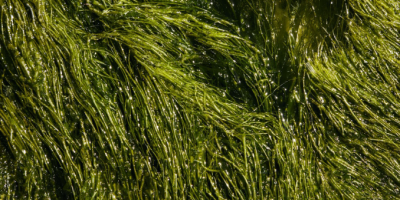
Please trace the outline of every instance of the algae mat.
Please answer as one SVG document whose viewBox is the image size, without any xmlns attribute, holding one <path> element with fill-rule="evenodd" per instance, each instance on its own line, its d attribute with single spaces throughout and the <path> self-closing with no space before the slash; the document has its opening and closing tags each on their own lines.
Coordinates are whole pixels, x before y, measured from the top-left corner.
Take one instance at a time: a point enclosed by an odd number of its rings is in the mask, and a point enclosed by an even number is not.
<svg viewBox="0 0 400 200">
<path fill-rule="evenodd" d="M 400 1 L 394 0 L 187 0 L 0 0 L 0 199 L 381 199 L 400 198 L 400 84 L 400 14 Z"/>
</svg>

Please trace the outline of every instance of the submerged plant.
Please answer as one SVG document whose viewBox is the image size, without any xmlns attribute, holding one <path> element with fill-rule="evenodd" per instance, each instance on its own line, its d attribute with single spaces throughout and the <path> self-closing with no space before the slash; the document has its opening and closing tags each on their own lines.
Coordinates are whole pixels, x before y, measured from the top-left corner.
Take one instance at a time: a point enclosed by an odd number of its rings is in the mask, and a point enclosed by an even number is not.
<svg viewBox="0 0 400 200">
<path fill-rule="evenodd" d="M 146 1 L 124 0 L 0 0 L 0 174 L 0 199 L 321 199 L 387 199 L 400 197 L 400 95 L 399 90 L 400 70 L 399 66 L 400 38 L 400 2 L 393 0 L 374 1 L 370 0 L 246 0 L 150 0 Z"/>
</svg>

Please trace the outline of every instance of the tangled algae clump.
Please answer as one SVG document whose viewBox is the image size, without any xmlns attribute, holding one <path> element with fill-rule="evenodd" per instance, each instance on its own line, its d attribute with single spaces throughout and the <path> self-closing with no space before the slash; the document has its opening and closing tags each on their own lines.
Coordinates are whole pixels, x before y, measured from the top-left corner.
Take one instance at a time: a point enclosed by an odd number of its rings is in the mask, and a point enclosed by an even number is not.
<svg viewBox="0 0 400 200">
<path fill-rule="evenodd" d="M 400 1 L 394 0 L 245 0 L 0 0 L 0 199 L 383 199 L 400 199 L 400 58 Z"/>
</svg>

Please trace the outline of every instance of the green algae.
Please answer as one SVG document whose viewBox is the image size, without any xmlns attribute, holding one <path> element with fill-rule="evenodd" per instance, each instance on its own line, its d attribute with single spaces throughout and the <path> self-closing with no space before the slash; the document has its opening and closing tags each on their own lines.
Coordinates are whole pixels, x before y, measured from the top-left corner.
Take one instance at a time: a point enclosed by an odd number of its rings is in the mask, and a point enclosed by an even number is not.
<svg viewBox="0 0 400 200">
<path fill-rule="evenodd" d="M 399 72 L 399 3 L 395 1 L 323 0 L 298 1 L 294 0 L 263 1 L 259 0 L 181 1 L 87 0 L 83 1 L 1 0 L 0 79 L 0 199 L 321 199 L 380 199 L 399 198 L 399 156 L 400 102 L 398 88 Z"/>
</svg>

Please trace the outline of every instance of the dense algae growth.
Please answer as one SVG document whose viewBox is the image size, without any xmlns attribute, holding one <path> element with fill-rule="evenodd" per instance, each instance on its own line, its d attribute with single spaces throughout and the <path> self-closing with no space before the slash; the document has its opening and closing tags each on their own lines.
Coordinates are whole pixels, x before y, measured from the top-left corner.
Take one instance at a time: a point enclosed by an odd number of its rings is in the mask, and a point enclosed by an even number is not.
<svg viewBox="0 0 400 200">
<path fill-rule="evenodd" d="M 172 0 L 168 1 L 102 0 L 0 0 L 0 199 L 381 199 L 400 198 L 400 67 L 400 2 L 395 0 L 304 0 Z"/>
</svg>

